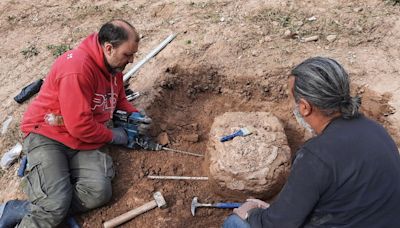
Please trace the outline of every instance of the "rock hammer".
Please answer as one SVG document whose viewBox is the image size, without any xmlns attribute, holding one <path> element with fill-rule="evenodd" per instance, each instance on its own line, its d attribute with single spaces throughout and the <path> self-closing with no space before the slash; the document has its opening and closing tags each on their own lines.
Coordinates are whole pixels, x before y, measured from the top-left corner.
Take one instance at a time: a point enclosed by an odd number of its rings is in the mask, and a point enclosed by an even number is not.
<svg viewBox="0 0 400 228">
<path fill-rule="evenodd" d="M 141 214 L 157 207 L 161 208 L 165 208 L 167 206 L 164 198 L 160 192 L 156 192 L 153 194 L 154 200 L 151 201 L 139 207 L 125 213 L 117 217 L 110 220 L 106 221 L 103 225 L 104 228 L 112 228 L 117 226 L 128 221 Z"/>
<path fill-rule="evenodd" d="M 237 208 L 241 206 L 241 203 L 221 203 L 207 204 L 199 203 L 197 197 L 194 197 L 191 204 L 191 212 L 193 216 L 195 216 L 196 208 L 199 207 L 206 207 L 223 208 L 228 209 Z"/>
</svg>

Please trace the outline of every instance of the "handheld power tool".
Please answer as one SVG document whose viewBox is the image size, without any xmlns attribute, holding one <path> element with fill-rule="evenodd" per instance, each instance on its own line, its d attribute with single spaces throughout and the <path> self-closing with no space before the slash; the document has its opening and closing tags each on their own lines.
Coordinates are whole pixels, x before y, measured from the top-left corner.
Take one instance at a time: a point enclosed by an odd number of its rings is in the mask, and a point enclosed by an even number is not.
<svg viewBox="0 0 400 228">
<path fill-rule="evenodd" d="M 163 145 L 156 143 L 150 138 L 144 135 L 140 134 L 138 129 L 140 124 L 146 124 L 145 116 L 138 112 L 129 113 L 125 111 L 120 110 L 116 110 L 113 115 L 113 121 L 114 127 L 122 127 L 127 132 L 128 138 L 128 144 L 125 146 L 132 149 L 142 148 L 146 150 L 150 150 L 157 151 L 162 150 L 171 151 L 179 153 L 202 157 L 202 154 L 193 153 L 185 151 L 177 150 L 165 147 Z"/>
</svg>

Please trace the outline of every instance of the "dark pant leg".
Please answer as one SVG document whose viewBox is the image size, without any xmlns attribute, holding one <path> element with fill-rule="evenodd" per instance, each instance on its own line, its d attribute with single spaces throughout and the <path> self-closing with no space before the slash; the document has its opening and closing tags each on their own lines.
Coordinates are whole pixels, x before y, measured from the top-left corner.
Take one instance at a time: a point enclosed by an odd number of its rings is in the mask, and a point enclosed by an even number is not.
<svg viewBox="0 0 400 228">
<path fill-rule="evenodd" d="M 71 209 L 71 213 L 76 213 L 83 212 L 105 205 L 111 198 L 112 194 L 111 181 L 114 176 L 114 171 L 112 159 L 109 155 L 99 150 L 91 150 L 89 151 L 78 151 L 70 161 L 71 179 L 74 186 L 73 192 L 74 191 Z"/>
<path fill-rule="evenodd" d="M 34 228 L 38 227 L 42 228 L 55 227 L 63 221 L 69 210 L 73 192 L 70 177 L 68 159 L 66 153 L 75 153 L 64 145 L 41 135 L 31 133 L 24 141 L 24 152 L 27 153 L 28 162 L 26 170 L 27 174 L 22 181 L 22 185 L 31 203 L 28 207 L 29 211 L 27 215 L 22 220 L 18 227 Z"/>
</svg>

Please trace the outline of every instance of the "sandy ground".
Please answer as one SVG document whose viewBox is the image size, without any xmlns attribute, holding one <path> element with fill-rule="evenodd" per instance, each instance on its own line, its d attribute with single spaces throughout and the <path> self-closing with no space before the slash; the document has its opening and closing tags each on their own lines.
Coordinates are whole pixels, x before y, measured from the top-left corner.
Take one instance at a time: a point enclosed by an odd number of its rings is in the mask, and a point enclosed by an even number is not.
<svg viewBox="0 0 400 228">
<path fill-rule="evenodd" d="M 153 118 L 155 124 L 152 134 L 156 136 L 163 132 L 167 133 L 171 142 L 169 147 L 206 154 L 208 133 L 214 117 L 228 111 L 270 111 L 279 116 L 284 125 L 292 154 L 304 140 L 304 133 L 295 122 L 288 104 L 286 80 L 291 68 L 306 58 L 313 56 L 328 56 L 336 59 L 346 67 L 352 79 L 354 92 L 363 96 L 363 113 L 384 124 L 399 145 L 400 107 L 399 79 L 400 61 L 400 8 L 381 0 L 303 1 L 270 1 L 266 0 L 212 1 L 171 1 L 142 0 L 134 1 L 115 0 L 91 1 L 74 1 L 1 0 L 0 5 L 0 35 L 2 39 L 0 53 L 0 124 L 12 115 L 13 120 L 5 134 L 0 137 L 0 156 L 23 138 L 18 124 L 29 101 L 19 106 L 13 99 L 24 86 L 37 79 L 45 77 L 55 58 L 48 45 L 67 45 L 74 47 L 87 35 L 98 30 L 101 24 L 113 18 L 124 18 L 136 26 L 142 37 L 138 59 L 143 58 L 149 51 L 170 34 L 177 33 L 178 37 L 154 59 L 144 66 L 129 83 L 132 89 L 140 91 L 143 95 L 133 103 L 145 109 Z M 151 211 L 127 223 L 122 227 L 219 227 L 230 210 L 200 209 L 194 218 L 190 213 L 190 203 L 193 196 L 198 196 L 200 201 L 244 200 L 244 197 L 226 197 L 220 192 L 214 192 L 208 182 L 166 181 L 151 181 L 146 179 L 147 174 L 205 176 L 208 171 L 206 159 L 164 152 L 131 151 L 121 148 L 113 147 L 112 155 L 118 172 L 114 182 L 114 197 L 107 206 L 82 215 L 77 219 L 85 227 L 100 227 L 101 223 L 148 201 L 155 190 L 162 191 L 169 205 L 168 209 Z M 0 202 L 15 198 L 23 198 L 15 172 L 18 166 L 14 165 L 10 170 L 0 172 Z M 320 36 L 317 41 L 303 42 L 305 38 L 316 35 Z M 199 141 L 190 140 L 187 135 L 198 135 Z M 328 35 L 335 35 L 335 40 L 327 41 Z"/>
</svg>

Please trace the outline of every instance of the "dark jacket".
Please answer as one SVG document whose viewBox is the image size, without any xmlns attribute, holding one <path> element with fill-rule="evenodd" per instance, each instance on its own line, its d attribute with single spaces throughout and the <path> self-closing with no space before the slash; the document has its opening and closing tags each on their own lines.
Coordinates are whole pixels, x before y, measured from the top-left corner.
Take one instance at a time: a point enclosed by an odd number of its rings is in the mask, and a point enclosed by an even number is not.
<svg viewBox="0 0 400 228">
<path fill-rule="evenodd" d="M 400 156 L 397 146 L 382 126 L 364 116 L 355 119 L 347 120 L 340 118 L 333 120 L 320 135 L 308 141 L 297 153 L 287 182 L 275 202 L 271 204 L 270 208 L 265 210 L 255 210 L 250 213 L 248 220 L 252 227 L 277 227 L 281 228 L 302 227 L 365 227 L 392 228 L 400 227 Z"/>
</svg>

